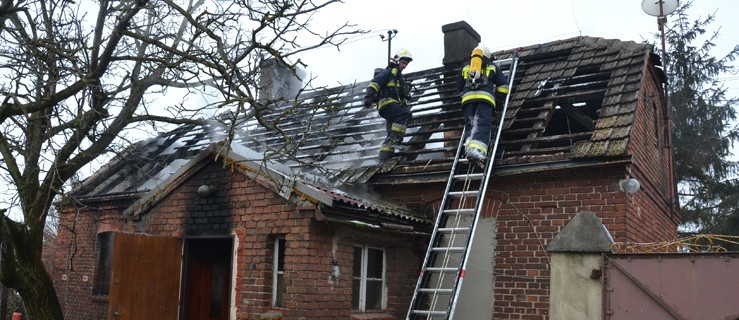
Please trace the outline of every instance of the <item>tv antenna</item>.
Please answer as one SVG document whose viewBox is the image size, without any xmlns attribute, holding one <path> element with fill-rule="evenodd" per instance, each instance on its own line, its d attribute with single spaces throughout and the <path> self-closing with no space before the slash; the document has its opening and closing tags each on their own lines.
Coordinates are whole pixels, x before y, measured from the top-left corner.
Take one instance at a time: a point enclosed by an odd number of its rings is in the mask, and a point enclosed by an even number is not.
<svg viewBox="0 0 739 320">
<path fill-rule="evenodd" d="M 390 29 L 387 31 L 388 51 L 388 58 L 391 58 L 391 42 L 393 38 L 397 35 L 398 31 L 397 29 Z M 383 42 L 384 40 L 385 42 L 385 35 L 381 34 L 379 35 Z"/>
<path fill-rule="evenodd" d="M 678 0 L 643 0 L 641 4 L 643 11 L 649 15 L 657 17 L 659 32 L 660 30 L 662 53 L 662 66 L 665 79 L 663 92 L 665 111 L 665 116 L 667 124 L 667 147 L 672 157 L 672 145 L 671 140 L 672 136 L 670 115 L 671 113 L 668 85 L 669 81 L 667 69 L 667 60 L 665 44 L 665 35 L 664 28 L 666 21 L 666 15 L 670 14 L 676 10 L 678 6 Z M 671 212 L 676 213 L 678 204 L 676 184 L 670 192 Z M 674 169 L 671 161 L 669 167 L 670 180 L 674 181 Z"/>
<path fill-rule="evenodd" d="M 670 14 L 676 10 L 678 6 L 678 0 L 643 0 L 641 4 L 643 11 L 649 15 L 658 17 L 658 29 L 660 30 L 661 34 L 662 55 L 664 67 L 666 67 L 665 52 L 665 45 L 664 26 L 666 22 L 666 15 Z"/>
</svg>

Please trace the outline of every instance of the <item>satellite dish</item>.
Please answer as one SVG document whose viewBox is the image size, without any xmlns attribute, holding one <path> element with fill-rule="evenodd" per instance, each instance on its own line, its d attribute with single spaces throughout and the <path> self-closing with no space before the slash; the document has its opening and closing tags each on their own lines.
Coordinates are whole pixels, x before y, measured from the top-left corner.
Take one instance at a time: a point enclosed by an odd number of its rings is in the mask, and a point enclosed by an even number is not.
<svg viewBox="0 0 739 320">
<path fill-rule="evenodd" d="M 649 15 L 660 17 L 660 5 L 662 6 L 661 15 L 662 16 L 668 15 L 676 10 L 678 6 L 678 0 L 643 0 L 641 4 L 643 11 Z"/>
</svg>

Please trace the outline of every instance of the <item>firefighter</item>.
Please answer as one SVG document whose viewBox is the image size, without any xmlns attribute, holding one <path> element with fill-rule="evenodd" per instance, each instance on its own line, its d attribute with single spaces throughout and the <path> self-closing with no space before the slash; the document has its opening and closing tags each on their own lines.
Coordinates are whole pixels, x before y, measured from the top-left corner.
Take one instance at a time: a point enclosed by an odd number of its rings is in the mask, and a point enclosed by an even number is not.
<svg viewBox="0 0 739 320">
<path fill-rule="evenodd" d="M 388 66 L 376 74 L 366 89 L 364 101 L 364 107 L 370 107 L 374 104 L 377 104 L 379 115 L 386 120 L 386 129 L 387 135 L 380 148 L 379 161 L 386 161 L 395 155 L 395 150 L 401 148 L 401 144 L 405 134 L 407 126 L 412 117 L 412 113 L 407 103 L 410 98 L 410 83 L 406 81 L 402 72 L 413 59 L 411 53 L 405 49 L 401 49 L 391 58 Z"/>
<path fill-rule="evenodd" d="M 497 105 L 502 106 L 509 91 L 507 77 L 499 69 L 491 59 L 490 51 L 486 45 L 480 43 L 472 52 L 470 64 L 464 67 L 457 80 L 457 88 L 460 93 L 464 118 L 465 138 L 464 136 L 465 156 L 473 163 L 483 169 L 488 153 L 488 143 L 490 142 L 493 117 Z"/>
</svg>

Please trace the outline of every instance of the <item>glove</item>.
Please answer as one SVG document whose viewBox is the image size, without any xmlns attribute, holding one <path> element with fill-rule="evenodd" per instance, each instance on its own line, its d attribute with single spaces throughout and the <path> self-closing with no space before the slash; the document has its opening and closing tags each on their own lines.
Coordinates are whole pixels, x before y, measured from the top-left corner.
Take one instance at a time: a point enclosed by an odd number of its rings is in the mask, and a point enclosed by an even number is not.
<svg viewBox="0 0 739 320">
<path fill-rule="evenodd" d="M 371 97 L 365 97 L 363 103 L 364 107 L 367 108 L 371 107 L 372 103 L 372 101 Z"/>
</svg>

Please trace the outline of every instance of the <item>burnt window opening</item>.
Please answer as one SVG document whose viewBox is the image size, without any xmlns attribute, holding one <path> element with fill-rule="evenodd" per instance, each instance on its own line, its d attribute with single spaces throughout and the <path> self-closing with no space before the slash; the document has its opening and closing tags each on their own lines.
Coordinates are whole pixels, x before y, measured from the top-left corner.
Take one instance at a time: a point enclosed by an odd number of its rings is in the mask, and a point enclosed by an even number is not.
<svg viewBox="0 0 739 320">
<path fill-rule="evenodd" d="M 114 234 L 113 232 L 102 232 L 97 234 L 98 252 L 98 259 L 96 265 L 93 286 L 93 296 L 104 297 L 109 296 L 112 262 L 112 254 Z"/>
</svg>

